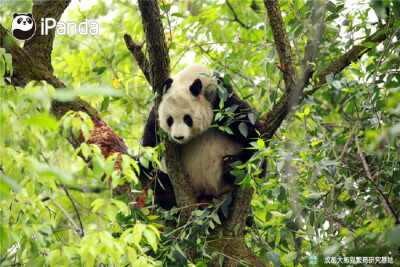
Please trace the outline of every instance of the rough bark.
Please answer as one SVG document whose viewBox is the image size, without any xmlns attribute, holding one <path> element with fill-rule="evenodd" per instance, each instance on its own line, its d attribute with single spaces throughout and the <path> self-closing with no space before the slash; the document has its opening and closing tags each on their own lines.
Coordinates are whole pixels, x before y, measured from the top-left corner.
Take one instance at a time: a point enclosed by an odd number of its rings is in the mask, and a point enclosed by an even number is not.
<svg viewBox="0 0 400 267">
<path fill-rule="evenodd" d="M 305 97 L 311 95 L 320 89 L 326 82 L 326 77 L 329 73 L 335 75 L 339 73 L 354 61 L 356 61 L 371 49 L 362 45 L 368 42 L 371 43 L 380 43 L 387 39 L 388 33 L 393 26 L 388 24 L 382 26 L 372 35 L 368 37 L 358 45 L 356 45 L 347 52 L 328 65 L 323 70 L 319 72 L 310 80 L 313 73 L 305 70 L 302 79 L 286 77 L 293 75 L 294 72 L 292 67 L 288 70 L 282 69 L 286 84 L 286 90 L 282 96 L 268 113 L 263 118 L 263 133 L 266 140 L 271 138 L 292 109 L 292 107 L 301 103 Z M 290 43 L 286 42 L 283 32 L 284 28 L 284 24 L 283 20 L 279 20 L 281 24 L 277 23 L 278 19 L 270 20 L 270 24 L 272 32 L 278 32 L 274 34 L 274 41 L 277 48 L 278 54 L 285 67 L 288 65 L 291 66 L 292 52 L 291 53 Z M 277 0 L 264 0 L 267 9 L 272 8 L 269 12 L 269 17 L 279 17 L 280 12 L 277 8 L 279 4 Z M 314 85 L 312 90 L 303 93 L 304 88 L 311 83 Z M 285 46 L 286 52 L 278 52 Z M 287 87 L 289 83 L 290 88 Z"/>
<path fill-rule="evenodd" d="M 366 43 L 380 43 L 384 41 L 388 36 L 388 32 L 393 25 L 387 24 L 381 26 L 376 32 L 364 40 L 359 44 L 354 46 L 348 51 L 344 54 L 339 57 L 334 61 L 317 74 L 314 79 L 314 86 L 312 90 L 304 94 L 304 96 L 308 96 L 314 93 L 323 86 L 326 82 L 326 75 L 331 74 L 336 75 L 346 68 L 347 66 L 361 58 L 367 52 L 372 49 L 363 45 Z"/>
<path fill-rule="evenodd" d="M 163 92 L 162 84 L 170 76 L 170 63 L 164 31 L 160 15 L 160 9 L 156 1 L 139 0 L 138 3 L 141 14 L 143 27 L 146 38 L 146 53 L 149 57 L 148 62 L 149 79 L 150 84 L 153 88 L 153 92 L 159 96 L 155 99 L 154 110 L 157 119 L 158 117 L 158 108 Z M 183 207 L 193 206 L 196 202 L 193 196 L 192 189 L 185 173 L 180 156 L 180 146 L 173 142 L 166 140 L 166 161 L 169 177 L 173 186 L 178 206 Z M 192 209 L 188 208 L 183 210 L 181 217 L 184 222 L 189 218 Z M 139 65 L 141 58 L 134 54 Z"/>
<path fill-rule="evenodd" d="M 271 29 L 274 39 L 275 47 L 279 57 L 281 65 L 280 67 L 283 73 L 283 78 L 285 82 L 286 87 L 286 91 L 292 90 L 297 82 L 297 72 L 295 63 L 293 59 L 292 49 L 287 35 L 286 33 L 285 24 L 282 17 L 280 9 L 280 4 L 278 0 L 264 0 L 264 2 L 267 12 Z"/>
<path fill-rule="evenodd" d="M 32 11 L 33 17 L 36 23 L 36 33 L 31 39 L 27 40 L 24 44 L 24 50 L 30 55 L 35 55 L 36 61 L 47 67 L 50 72 L 53 73 L 53 68 L 51 64 L 51 54 L 53 46 L 53 42 L 55 37 L 55 29 L 51 30 L 48 35 L 40 35 L 41 29 L 41 18 L 53 18 L 58 22 L 66 8 L 67 8 L 71 0 L 63 1 L 38 1 L 33 1 Z M 38 50 L 41 53 L 37 53 Z"/>
<path fill-rule="evenodd" d="M 168 52 L 162 22 L 161 24 L 159 7 L 156 1 L 139 0 L 139 8 L 141 13 L 143 26 L 146 38 L 146 53 L 148 56 L 148 69 L 140 67 L 145 65 L 146 60 L 143 56 L 143 52 L 138 52 L 138 45 L 136 45 L 127 33 L 124 37 L 128 48 L 132 53 L 141 69 L 149 71 L 149 81 L 153 88 L 153 92 L 159 96 L 155 102 L 155 111 L 157 111 L 162 95 L 162 83 L 168 78 L 170 73 Z M 250 211 L 250 204 L 253 193 L 253 189 L 242 189 L 238 197 L 231 208 L 229 219 L 215 231 L 223 230 L 224 239 L 210 240 L 209 245 L 222 251 L 231 258 L 225 258 L 224 266 L 237 266 L 239 260 L 244 260 L 256 266 L 265 266 L 262 262 L 247 246 L 245 241 L 243 232 L 246 219 Z M 167 165 L 169 177 L 173 186 L 178 207 L 188 207 L 183 209 L 180 215 L 181 220 L 184 224 L 190 217 L 193 205 L 197 203 L 193 193 L 192 188 L 185 173 L 180 156 L 180 146 L 173 142 L 166 140 L 166 153 Z M 240 223 L 238 234 L 234 235 L 234 227 Z M 189 251 L 191 258 L 197 257 L 195 252 Z"/>
</svg>

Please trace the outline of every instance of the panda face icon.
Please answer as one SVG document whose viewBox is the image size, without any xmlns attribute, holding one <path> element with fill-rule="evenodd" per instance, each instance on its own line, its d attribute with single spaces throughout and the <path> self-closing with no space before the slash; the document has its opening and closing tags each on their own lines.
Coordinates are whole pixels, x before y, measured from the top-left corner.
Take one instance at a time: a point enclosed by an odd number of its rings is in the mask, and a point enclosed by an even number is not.
<svg viewBox="0 0 400 267">
<path fill-rule="evenodd" d="M 14 13 L 12 22 L 11 23 L 11 30 L 14 37 L 19 40 L 27 40 L 31 38 L 34 34 L 36 29 L 36 25 L 32 15 L 31 13 Z"/>
</svg>

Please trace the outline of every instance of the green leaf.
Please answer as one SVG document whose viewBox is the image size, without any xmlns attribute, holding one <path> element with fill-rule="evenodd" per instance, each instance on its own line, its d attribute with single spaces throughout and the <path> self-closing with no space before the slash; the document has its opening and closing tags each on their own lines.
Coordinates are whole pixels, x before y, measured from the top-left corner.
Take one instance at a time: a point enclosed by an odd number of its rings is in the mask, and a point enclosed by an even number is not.
<svg viewBox="0 0 400 267">
<path fill-rule="evenodd" d="M 73 182 L 74 180 L 73 175 L 71 174 L 55 168 L 53 167 L 51 168 L 47 167 L 43 167 L 39 166 L 37 169 L 40 175 L 44 177 L 55 178 L 61 182 L 65 184 L 69 184 Z"/>
<path fill-rule="evenodd" d="M 281 263 L 280 254 L 278 251 L 269 251 L 267 254 L 267 258 L 276 266 L 280 266 Z"/>
<path fill-rule="evenodd" d="M 113 205 L 109 205 L 107 208 L 106 213 L 109 220 L 113 222 L 116 220 L 116 216 L 118 212 L 118 208 L 117 207 Z"/>
<path fill-rule="evenodd" d="M 295 260 L 297 257 L 297 253 L 295 252 L 289 252 L 285 257 L 285 261 L 287 262 L 291 262 Z"/>
<path fill-rule="evenodd" d="M 276 52 L 275 48 L 271 48 L 269 51 L 268 58 L 272 61 L 275 57 Z"/>
<path fill-rule="evenodd" d="M 151 247 L 152 247 L 155 252 L 157 251 L 157 238 L 153 231 L 151 230 L 145 230 L 143 233 L 144 236 L 146 237 L 147 241 Z"/>
<path fill-rule="evenodd" d="M 10 187 L 14 192 L 19 192 L 21 189 L 20 185 L 13 179 L 10 177 L 2 173 L 0 173 L 0 179 L 2 186 L 0 186 L 0 192 L 7 188 L 4 186 L 6 185 Z M 1 193 L 9 193 L 5 190 L 6 191 Z"/>
<path fill-rule="evenodd" d="M 102 102 L 101 107 L 101 111 L 106 111 L 109 105 L 109 98 L 107 95 Z"/>
<path fill-rule="evenodd" d="M 392 247 L 396 247 L 400 245 L 400 225 L 395 225 L 385 233 L 385 237 L 387 241 Z"/>
<path fill-rule="evenodd" d="M 184 18 L 184 16 L 180 13 L 174 12 L 176 13 L 172 13 L 171 16 L 179 17 L 180 18 Z"/>
<path fill-rule="evenodd" d="M 96 67 L 91 70 L 99 75 L 101 75 L 107 68 L 104 66 L 100 67 Z"/>
<path fill-rule="evenodd" d="M 250 121 L 254 126 L 257 118 L 257 116 L 253 113 L 248 113 L 248 117 Z"/>
<path fill-rule="evenodd" d="M 127 248 L 128 252 L 129 259 L 131 262 L 132 263 L 136 262 L 137 256 L 136 250 L 133 248 L 128 246 Z"/>
<path fill-rule="evenodd" d="M 212 219 L 218 224 L 221 224 L 221 222 L 217 213 L 215 213 L 212 215 Z"/>
<path fill-rule="evenodd" d="M 238 232 L 240 228 L 241 223 L 239 223 L 235 226 L 234 231 L 235 236 L 237 236 Z"/>
<path fill-rule="evenodd" d="M 366 42 L 362 43 L 363 46 L 369 48 L 373 48 L 375 47 L 380 43 L 376 42 L 377 43 L 372 42 Z"/>
<path fill-rule="evenodd" d="M 58 128 L 58 121 L 53 117 L 47 114 L 37 114 L 33 115 L 28 119 L 25 120 L 25 124 L 26 123 L 29 125 L 40 126 L 38 127 L 47 128 L 53 130 L 59 129 Z"/>
<path fill-rule="evenodd" d="M 11 54 L 7 53 L 5 54 L 4 55 L 5 61 L 11 77 L 13 74 L 12 56 Z M 1 73 L 0 76 L 1 78 Z"/>
<path fill-rule="evenodd" d="M 342 88 L 341 82 L 337 80 L 336 80 L 332 82 L 332 84 L 335 88 L 340 89 Z"/>
<path fill-rule="evenodd" d="M 3 78 L 5 74 L 6 69 L 5 66 L 5 62 L 1 56 L 0 57 L 0 78 Z"/>
<path fill-rule="evenodd" d="M 221 266 L 223 266 L 224 259 L 224 256 L 222 255 L 220 255 L 218 260 L 219 264 L 219 266 L 223 267 Z"/>
<path fill-rule="evenodd" d="M 228 133 L 229 134 L 233 135 L 234 134 L 231 129 L 227 126 L 225 126 L 224 129 L 224 131 Z"/>
<path fill-rule="evenodd" d="M 330 256 L 335 255 L 338 250 L 339 252 L 339 247 L 340 249 L 339 245 L 334 245 L 332 246 L 331 246 L 325 249 L 323 253 L 325 254 L 323 255 Z"/>
<path fill-rule="evenodd" d="M 247 137 L 248 133 L 248 128 L 246 123 L 242 122 L 239 125 L 239 130 L 241 134 L 245 137 Z"/>
<path fill-rule="evenodd" d="M 326 75 L 326 80 L 329 86 L 332 82 L 334 77 L 334 74 L 331 73 L 331 74 Z"/>
</svg>

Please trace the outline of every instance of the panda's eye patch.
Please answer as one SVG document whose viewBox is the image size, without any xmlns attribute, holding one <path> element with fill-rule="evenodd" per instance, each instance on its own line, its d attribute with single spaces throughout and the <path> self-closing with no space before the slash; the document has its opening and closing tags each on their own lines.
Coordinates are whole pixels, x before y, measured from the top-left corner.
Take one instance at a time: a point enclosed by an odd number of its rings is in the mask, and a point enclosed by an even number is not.
<svg viewBox="0 0 400 267">
<path fill-rule="evenodd" d="M 184 123 L 188 125 L 190 127 L 192 127 L 193 123 L 192 119 L 190 115 L 185 115 L 184 118 Z"/>
<path fill-rule="evenodd" d="M 32 24 L 32 19 L 28 18 L 27 21 L 29 24 Z"/>
<path fill-rule="evenodd" d="M 169 127 L 171 127 L 174 121 L 172 117 L 171 116 L 167 119 L 167 123 Z"/>
<path fill-rule="evenodd" d="M 19 24 L 21 23 L 23 19 L 21 18 L 20 17 L 17 21 L 18 25 Z"/>
</svg>

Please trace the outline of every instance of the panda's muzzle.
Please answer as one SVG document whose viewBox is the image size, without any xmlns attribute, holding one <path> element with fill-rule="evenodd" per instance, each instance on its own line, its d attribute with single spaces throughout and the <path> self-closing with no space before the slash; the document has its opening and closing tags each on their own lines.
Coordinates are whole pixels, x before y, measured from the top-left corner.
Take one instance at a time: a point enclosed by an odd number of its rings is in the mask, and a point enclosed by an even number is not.
<svg viewBox="0 0 400 267">
<path fill-rule="evenodd" d="M 174 139 L 179 140 L 183 140 L 184 138 L 184 136 L 177 136 L 179 137 L 174 136 Z"/>
</svg>

